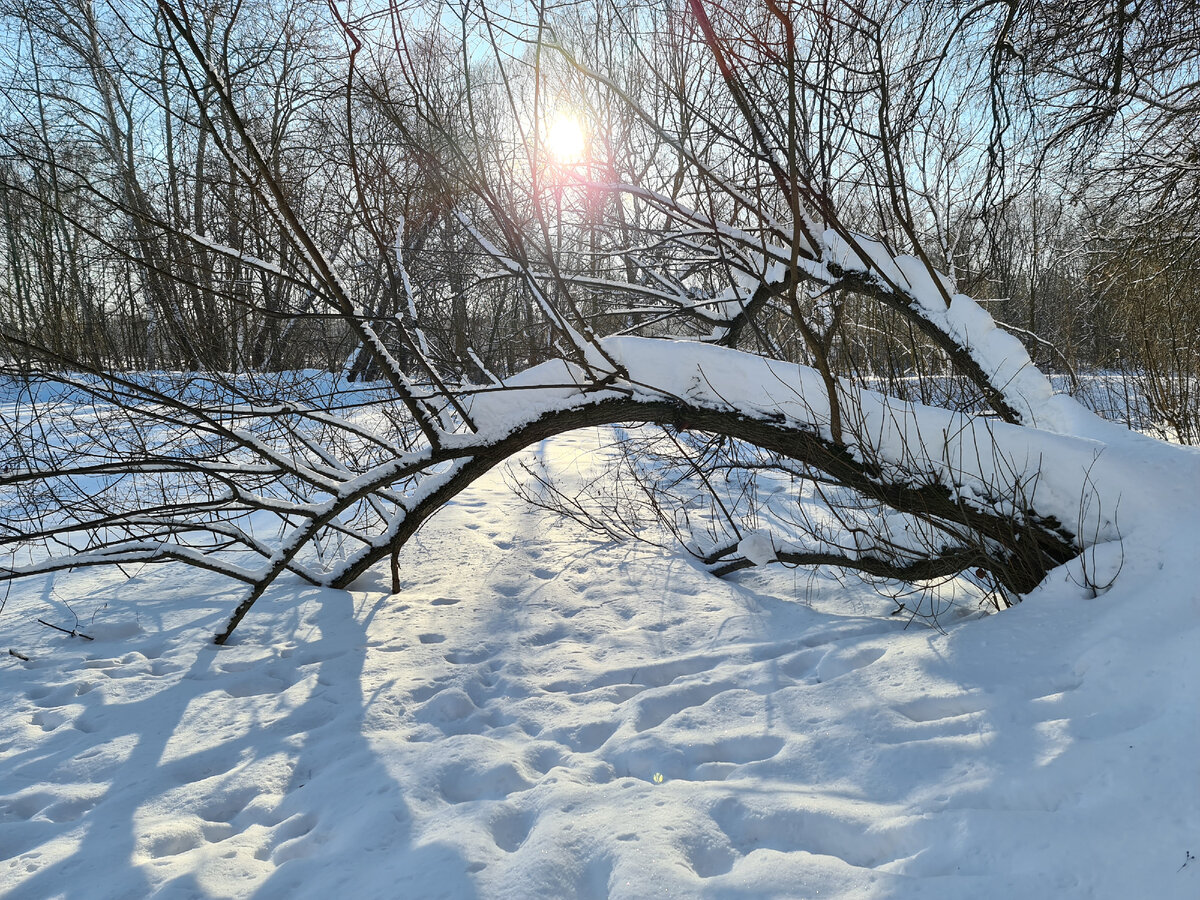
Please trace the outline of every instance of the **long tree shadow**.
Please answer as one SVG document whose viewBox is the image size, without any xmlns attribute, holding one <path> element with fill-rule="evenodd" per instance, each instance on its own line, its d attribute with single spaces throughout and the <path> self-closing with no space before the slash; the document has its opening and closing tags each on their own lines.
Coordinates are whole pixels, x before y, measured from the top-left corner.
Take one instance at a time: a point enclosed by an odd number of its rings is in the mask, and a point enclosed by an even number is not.
<svg viewBox="0 0 1200 900">
<path fill-rule="evenodd" d="M 245 896 L 282 897 L 324 895 L 344 886 L 359 895 L 476 897 L 467 863 L 454 845 L 418 841 L 408 805 L 364 735 L 367 702 L 362 687 L 367 622 L 357 618 L 350 593 L 280 585 L 272 594 L 276 614 L 263 616 L 233 644 L 222 648 L 206 643 L 225 611 L 216 604 L 174 634 L 142 631 L 117 643 L 98 642 L 77 682 L 30 689 L 30 694 L 53 733 L 7 761 L 9 784 L 47 785 L 47 791 L 28 794 L 22 822 L 4 826 L 6 856 L 20 856 L 32 874 L 20 884 L 20 896 L 86 898 Z M 189 654 L 179 649 L 199 645 L 185 672 L 177 669 Z M 44 858 L 62 845 L 70 850 L 51 862 Z M 60 799 L 73 794 L 81 799 L 73 807 Z M 154 617 L 153 608 L 141 611 L 143 623 Z M 174 653 L 159 655 L 166 644 L 175 644 Z M 99 680 L 104 689 L 82 688 Z"/>
</svg>

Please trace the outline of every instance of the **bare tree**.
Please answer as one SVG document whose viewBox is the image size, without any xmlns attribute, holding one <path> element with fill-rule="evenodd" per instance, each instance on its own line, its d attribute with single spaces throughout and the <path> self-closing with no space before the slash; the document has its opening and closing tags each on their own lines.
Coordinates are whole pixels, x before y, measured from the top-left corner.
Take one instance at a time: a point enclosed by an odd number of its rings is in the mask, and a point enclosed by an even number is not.
<svg viewBox="0 0 1200 900">
<path fill-rule="evenodd" d="M 7 421 L 3 455 L 18 462 L 2 484 L 26 503 L 0 539 L 14 554 L 6 578 L 81 566 L 170 559 L 223 572 L 248 588 L 218 644 L 282 573 L 341 588 L 400 550 L 425 520 L 470 483 L 532 442 L 581 427 L 643 422 L 662 428 L 673 449 L 663 466 L 638 472 L 646 502 L 717 575 L 772 561 L 840 567 L 912 583 L 967 573 L 1017 597 L 1094 543 L 1115 538 L 1114 497 L 1090 505 L 1095 521 L 1079 520 L 1095 468 L 1131 465 L 1116 449 L 1096 458 L 1115 431 L 1052 387 L 1022 345 L 956 284 L 955 224 L 988 194 L 967 183 L 995 162 L 960 133 L 939 134 L 935 121 L 949 109 L 965 124 L 996 107 L 997 57 L 978 18 L 1005 10 L 851 0 L 751 7 L 702 3 L 533 9 L 529 17 L 481 5 L 425 18 L 397 5 L 358 20 L 336 5 L 330 18 L 349 48 L 338 104 L 346 157 L 337 170 L 354 216 L 347 236 L 330 231 L 289 185 L 287 148 L 268 141 L 195 15 L 159 0 L 155 35 L 193 113 L 176 120 L 214 147 L 279 242 L 268 256 L 202 233 L 183 235 L 202 250 L 304 295 L 304 316 L 350 334 L 363 388 L 311 377 L 117 374 L 5 327 L 7 346 L 45 377 L 85 398 L 101 432 L 31 403 L 28 417 Z M 768 529 L 751 528 L 737 498 L 756 470 L 768 467 L 807 486 Z M 899 378 L 945 366 L 943 408 L 885 394 L 861 351 L 871 340 Z M 500 319 L 491 302 L 545 340 L 514 355 L 474 352 L 468 309 Z M 400 164 L 429 184 L 400 202 L 371 193 Z M 586 133 L 584 153 L 556 146 L 549 126 L 556 115 L 571 116 Z M 697 530 L 674 512 L 684 492 L 705 491 L 713 513 Z M 432 264 L 422 240 L 436 228 L 454 263 Z M 588 497 L 564 498 L 594 522 Z M 266 299 L 242 298 L 256 314 L 271 315 Z"/>
</svg>

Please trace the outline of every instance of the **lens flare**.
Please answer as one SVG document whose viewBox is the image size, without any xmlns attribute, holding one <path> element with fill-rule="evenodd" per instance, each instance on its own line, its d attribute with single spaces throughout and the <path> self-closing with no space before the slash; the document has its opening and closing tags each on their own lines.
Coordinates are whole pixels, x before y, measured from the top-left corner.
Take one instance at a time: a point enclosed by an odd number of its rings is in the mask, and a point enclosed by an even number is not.
<svg viewBox="0 0 1200 900">
<path fill-rule="evenodd" d="M 568 114 L 560 113 L 554 119 L 547 130 L 546 139 L 547 148 L 555 160 L 560 163 L 576 163 L 583 160 L 585 149 L 585 135 L 580 121 L 575 117 Z"/>
</svg>

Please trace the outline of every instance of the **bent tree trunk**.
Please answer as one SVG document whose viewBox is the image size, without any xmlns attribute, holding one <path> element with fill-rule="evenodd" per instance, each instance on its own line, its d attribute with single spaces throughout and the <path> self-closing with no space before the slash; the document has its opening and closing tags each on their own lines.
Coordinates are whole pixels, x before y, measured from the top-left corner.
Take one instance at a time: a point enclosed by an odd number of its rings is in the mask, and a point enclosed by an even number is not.
<svg viewBox="0 0 1200 900">
<path fill-rule="evenodd" d="M 1096 543 L 1116 538 L 1115 498 L 1096 496 L 1096 485 L 1128 482 L 1119 473 L 1131 464 L 1120 447 L 1144 444 L 1097 419 L 1092 438 L 1070 437 L 897 400 L 843 384 L 844 443 L 831 440 L 822 380 L 816 371 L 723 348 L 682 342 L 628 338 L 605 341 L 605 349 L 628 374 L 598 389 L 582 381 L 582 370 L 560 360 L 540 366 L 468 401 L 476 432 L 442 433 L 440 445 L 393 452 L 375 466 L 354 472 L 273 448 L 239 420 L 253 416 L 276 426 L 292 413 L 300 424 L 331 421 L 318 412 L 280 407 L 227 408 L 225 422 L 180 402 L 170 411 L 165 393 L 139 405 L 129 399 L 151 389 L 119 378 L 82 386 L 154 421 L 219 434 L 258 456 L 255 468 L 228 458 L 137 459 L 130 453 L 109 465 L 71 468 L 40 447 L 44 465 L 6 477 L 12 483 L 64 479 L 121 472 L 120 484 L 135 472 L 146 478 L 191 470 L 233 489 L 205 504 L 151 509 L 123 493 L 127 509 L 59 528 L 59 533 L 108 531 L 122 536 L 6 571 L 8 577 L 86 565 L 172 559 L 216 570 L 248 584 L 248 593 L 217 640 L 221 644 L 277 577 L 289 570 L 314 583 L 343 588 L 403 545 L 429 517 L 475 480 L 529 444 L 577 429 L 638 421 L 726 436 L 795 462 L 810 478 L 841 486 L 864 503 L 910 517 L 921 536 L 909 546 L 898 545 L 893 534 L 856 535 L 854 542 L 798 533 L 776 540 L 774 559 L 788 563 L 835 565 L 876 576 L 914 581 L 982 568 L 1015 595 L 1028 592 L 1051 570 Z M 231 525 L 249 510 L 267 511 L 294 525 L 280 546 L 257 542 Z M 285 504 L 240 485 L 254 478 L 308 480 L 312 496 L 306 503 Z M 313 545 L 336 534 L 356 539 L 359 548 L 324 568 L 312 556 Z M 709 555 L 714 574 L 725 574 L 753 563 L 735 547 Z M 367 433 L 350 422 L 335 422 L 342 438 Z M 1110 429 L 1118 451 L 1107 453 L 1096 437 Z M 374 531 L 361 525 L 364 508 L 375 511 Z M 258 567 L 244 565 L 246 555 L 262 560 Z"/>
<path fill-rule="evenodd" d="M 1094 442 L 1061 440 L 1054 444 L 1056 481 L 1053 491 L 1038 490 L 1047 469 L 1043 445 L 1051 436 L 1030 429 L 919 406 L 843 386 L 842 406 L 851 425 L 846 444 L 831 440 L 820 377 L 812 370 L 715 347 L 641 339 L 605 341 L 605 352 L 619 362 L 628 376 L 596 389 L 582 381 L 583 371 L 563 362 L 547 363 L 490 392 L 475 397 L 469 408 L 478 432 L 444 436 L 442 446 L 399 457 L 342 484 L 262 571 L 218 642 L 225 640 L 257 598 L 321 530 L 329 527 L 354 504 L 404 483 L 403 495 L 380 531 L 317 580 L 344 588 L 374 564 L 399 550 L 427 518 L 479 477 L 531 443 L 580 428 L 624 422 L 642 422 L 727 436 L 796 462 L 815 479 L 838 484 L 863 500 L 911 517 L 926 527 L 923 539 L 906 548 L 878 533 L 873 541 L 858 538 L 853 549 L 800 535 L 778 547 L 775 558 L 783 562 L 836 565 L 878 576 L 912 580 L 933 578 L 970 569 L 984 569 L 1015 595 L 1029 591 L 1052 568 L 1074 557 L 1084 545 L 1063 523 L 1078 517 L 1078 499 L 1086 494 L 1096 451 Z M 713 571 L 722 574 L 750 564 L 747 557 L 723 552 Z M 1094 526 L 1093 536 L 1110 534 L 1111 521 Z"/>
<path fill-rule="evenodd" d="M 353 255 L 381 249 L 326 251 L 277 176 L 282 167 L 263 148 L 177 5 L 159 0 L 167 47 L 199 113 L 196 119 L 280 231 L 290 269 L 255 259 L 189 232 L 175 235 L 281 283 L 305 288 L 293 320 L 336 323 L 380 382 L 319 392 L 305 375 L 265 380 L 215 373 L 174 376 L 114 374 L 68 359 L 0 325 L 12 354 L 41 360 L 58 394 L 32 398 L 3 434 L 4 457 L 19 461 L 0 480 L 12 516 L 0 539 L 13 553 L 0 577 L 12 578 L 81 566 L 173 561 L 213 570 L 244 583 L 247 593 L 216 642 L 224 643 L 261 595 L 285 572 L 315 584 L 344 587 L 404 546 L 426 520 L 469 484 L 531 443 L 580 428 L 631 422 L 726 438 L 753 448 L 836 494 L 847 514 L 825 525 L 770 535 L 770 544 L 744 540 L 685 544 L 716 576 L 770 561 L 839 567 L 910 582 L 978 572 L 1014 596 L 1029 592 L 1053 569 L 1120 535 L 1116 506 L 1147 462 L 1189 470 L 1172 450 L 1097 419 L 1069 397 L 1056 395 L 1021 344 L 935 266 L 918 233 L 894 122 L 865 129 L 850 108 L 828 120 L 845 133 L 810 134 L 797 94 L 825 89 L 824 105 L 858 102 L 836 92 L 839 78 L 884 61 L 884 54 L 818 60 L 835 74 L 814 83 L 791 56 L 762 55 L 760 80 L 745 79 L 748 61 L 728 66 L 728 41 L 699 0 L 687 6 L 718 68 L 669 73 L 676 58 L 667 52 L 640 83 L 644 98 L 550 37 L 544 18 L 529 24 L 536 58 L 491 45 L 504 90 L 488 96 L 466 70 L 461 104 L 425 78 L 408 40 L 381 41 L 380 83 L 371 83 L 356 57 L 375 30 L 337 19 L 352 47 L 344 93 L 348 139 L 361 102 L 413 157 L 475 249 L 455 260 L 455 292 L 403 278 L 408 313 L 392 320 L 369 314 L 371 291 L 342 270 L 367 271 Z M 991 410 L 987 416 L 886 397 L 834 366 L 852 297 L 892 315 L 924 337 L 903 352 L 941 355 Z M 517 127 L 545 104 L 541 89 L 551 75 L 621 120 L 628 158 L 563 166 L 549 160 L 537 131 Z M 871 141 L 883 178 L 872 201 L 900 223 L 904 246 L 851 229 L 836 210 L 835 190 L 805 166 L 804 146 Z M 550 335 L 557 359 L 491 377 L 487 387 L 462 383 L 460 372 L 487 370 L 463 339 L 465 302 L 481 309 L 501 291 L 515 321 L 540 324 L 524 358 L 544 359 L 543 335 Z M 881 37 L 850 16 L 846 41 L 830 43 L 848 53 Z M 706 145 L 670 119 L 680 105 L 690 121 L 714 124 Z M 771 5 L 790 46 L 805 23 Z M 706 85 L 703 102 L 671 92 L 690 81 Z M 359 195 L 368 190 L 352 151 L 345 162 Z M 449 301 L 453 322 L 418 321 Z M 474 24 L 483 48 L 492 25 L 483 12 Z M 402 104 L 387 100 L 394 76 L 405 83 Z M 356 217 L 373 215 L 374 206 L 359 196 Z M 891 72 L 879 70 L 879 89 L 894 87 Z M 943 90 L 935 65 L 925 87 Z M 873 108 L 886 117 L 886 91 Z"/>
</svg>

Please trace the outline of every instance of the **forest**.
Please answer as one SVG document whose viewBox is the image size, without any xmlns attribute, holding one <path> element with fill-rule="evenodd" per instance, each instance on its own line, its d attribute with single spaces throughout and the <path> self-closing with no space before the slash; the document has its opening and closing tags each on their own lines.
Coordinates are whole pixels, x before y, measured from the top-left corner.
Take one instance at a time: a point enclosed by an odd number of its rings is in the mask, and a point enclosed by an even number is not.
<svg viewBox="0 0 1200 900">
<path fill-rule="evenodd" d="M 799 3 L 689 9 L 688 4 L 600 4 L 501 12 L 465 4 L 365 4 L 361 10 L 253 0 L 160 10 L 152 4 L 6 3 L 3 130 L 4 320 L 10 364 L 29 366 L 39 350 L 102 368 L 254 372 L 349 366 L 350 379 L 376 374 L 353 326 L 329 311 L 327 290 L 273 206 L 281 201 L 316 242 L 370 322 L 401 320 L 428 336 L 430 360 L 461 377 L 512 373 L 550 354 L 554 330 L 519 277 L 503 278 L 473 228 L 555 258 L 576 303 L 600 333 L 620 326 L 650 334 L 706 327 L 654 293 L 720 292 L 732 278 L 717 262 L 653 240 L 674 226 L 658 196 L 760 235 L 799 203 L 814 221 L 869 233 L 894 253 L 919 253 L 1021 339 L 1035 362 L 1056 373 L 1103 370 L 1136 379 L 1148 422 L 1192 443 L 1195 437 L 1196 147 L 1196 9 L 1189 3 Z M 829 366 L 838 373 L 896 380 L 938 373 L 946 359 L 876 304 L 848 298 L 853 307 L 829 332 Z M 780 309 L 744 342 L 802 362 L 813 354 Z M 580 145 L 565 159 L 548 142 L 559 119 L 578 129 Z M 374 325 L 403 368 L 419 367 L 402 333 Z"/>
<path fill-rule="evenodd" d="M 15 378 L 56 380 L 114 410 L 124 424 L 81 443 L 79 425 L 32 404 L 35 425 L 10 426 L 4 450 L 25 510 L 2 540 L 17 547 L 10 575 L 150 557 L 215 566 L 250 585 L 248 605 L 284 570 L 342 587 L 400 546 L 455 492 L 535 438 L 621 420 L 668 424 L 670 442 L 640 445 L 680 477 L 630 475 L 639 498 L 565 496 L 543 483 L 543 502 L 618 533 L 625 518 L 661 520 L 696 557 L 725 570 L 752 561 L 730 555 L 754 528 L 754 472 L 772 468 L 830 485 L 837 523 L 816 525 L 799 508 L 777 558 L 921 580 L 977 571 L 1003 606 L 1089 544 L 1061 505 L 1038 509 L 1029 490 L 1042 475 L 990 428 L 993 421 L 1083 433 L 1041 408 L 1064 400 L 1174 442 L 1196 438 L 1196 10 L 1193 4 L 907 3 L 584 5 L 499 12 L 484 6 L 386 4 L 357 10 L 276 4 L 159 5 L 28 4 L 5 10 L 9 56 L 3 135 L 5 369 Z M 780 381 L 796 409 L 724 402 L 719 381 L 754 361 L 740 353 L 802 367 Z M 906 418 L 878 396 L 965 416 L 954 440 L 906 435 L 890 446 L 872 417 Z M 695 397 L 664 384 L 659 369 L 634 375 L 624 352 L 698 370 Z M 258 512 L 279 519 L 283 543 L 259 541 L 238 524 Z M 709 516 L 680 513 L 694 492 L 709 496 Z M 340 386 L 371 383 L 374 400 L 339 397 Z M 693 361 L 687 344 L 738 351 Z M 881 510 L 899 514 L 911 539 L 893 535 Z M 314 371 L 334 376 L 321 389 L 302 386 Z"/>
<path fill-rule="evenodd" d="M 1194 896 L 1195 773 L 1180 749 L 1200 723 L 1183 708 L 1200 675 L 1184 648 L 1194 635 L 1194 556 L 1200 518 L 1200 5 L 1193 0 L 572 0 L 0 0 L 0 616 L 14 673 L 10 776 L 0 782 L 0 835 L 16 834 L 9 874 L 24 896 L 88 896 L 69 886 L 114 847 L 128 855 L 112 896 L 301 896 L 299 884 L 385 897 L 401 882 L 416 896 L 652 896 L 659 889 L 607 784 L 664 795 L 643 836 L 670 862 L 666 896 L 1039 896 L 1038 865 L 1061 896 Z M 86 761 L 97 731 L 104 744 L 137 737 L 96 793 Z M 335 831 L 375 783 L 384 797 L 344 840 Z M 604 840 L 581 845 L 563 817 L 578 801 Z M 380 869 L 363 863 L 377 831 L 403 850 Z M 1137 854 L 1118 853 L 1119 823 L 1142 821 Z M 1097 800 L 1079 779 L 1119 771 Z M 1033 869 L 1009 872 L 1006 860 L 1028 851 Z"/>
</svg>

